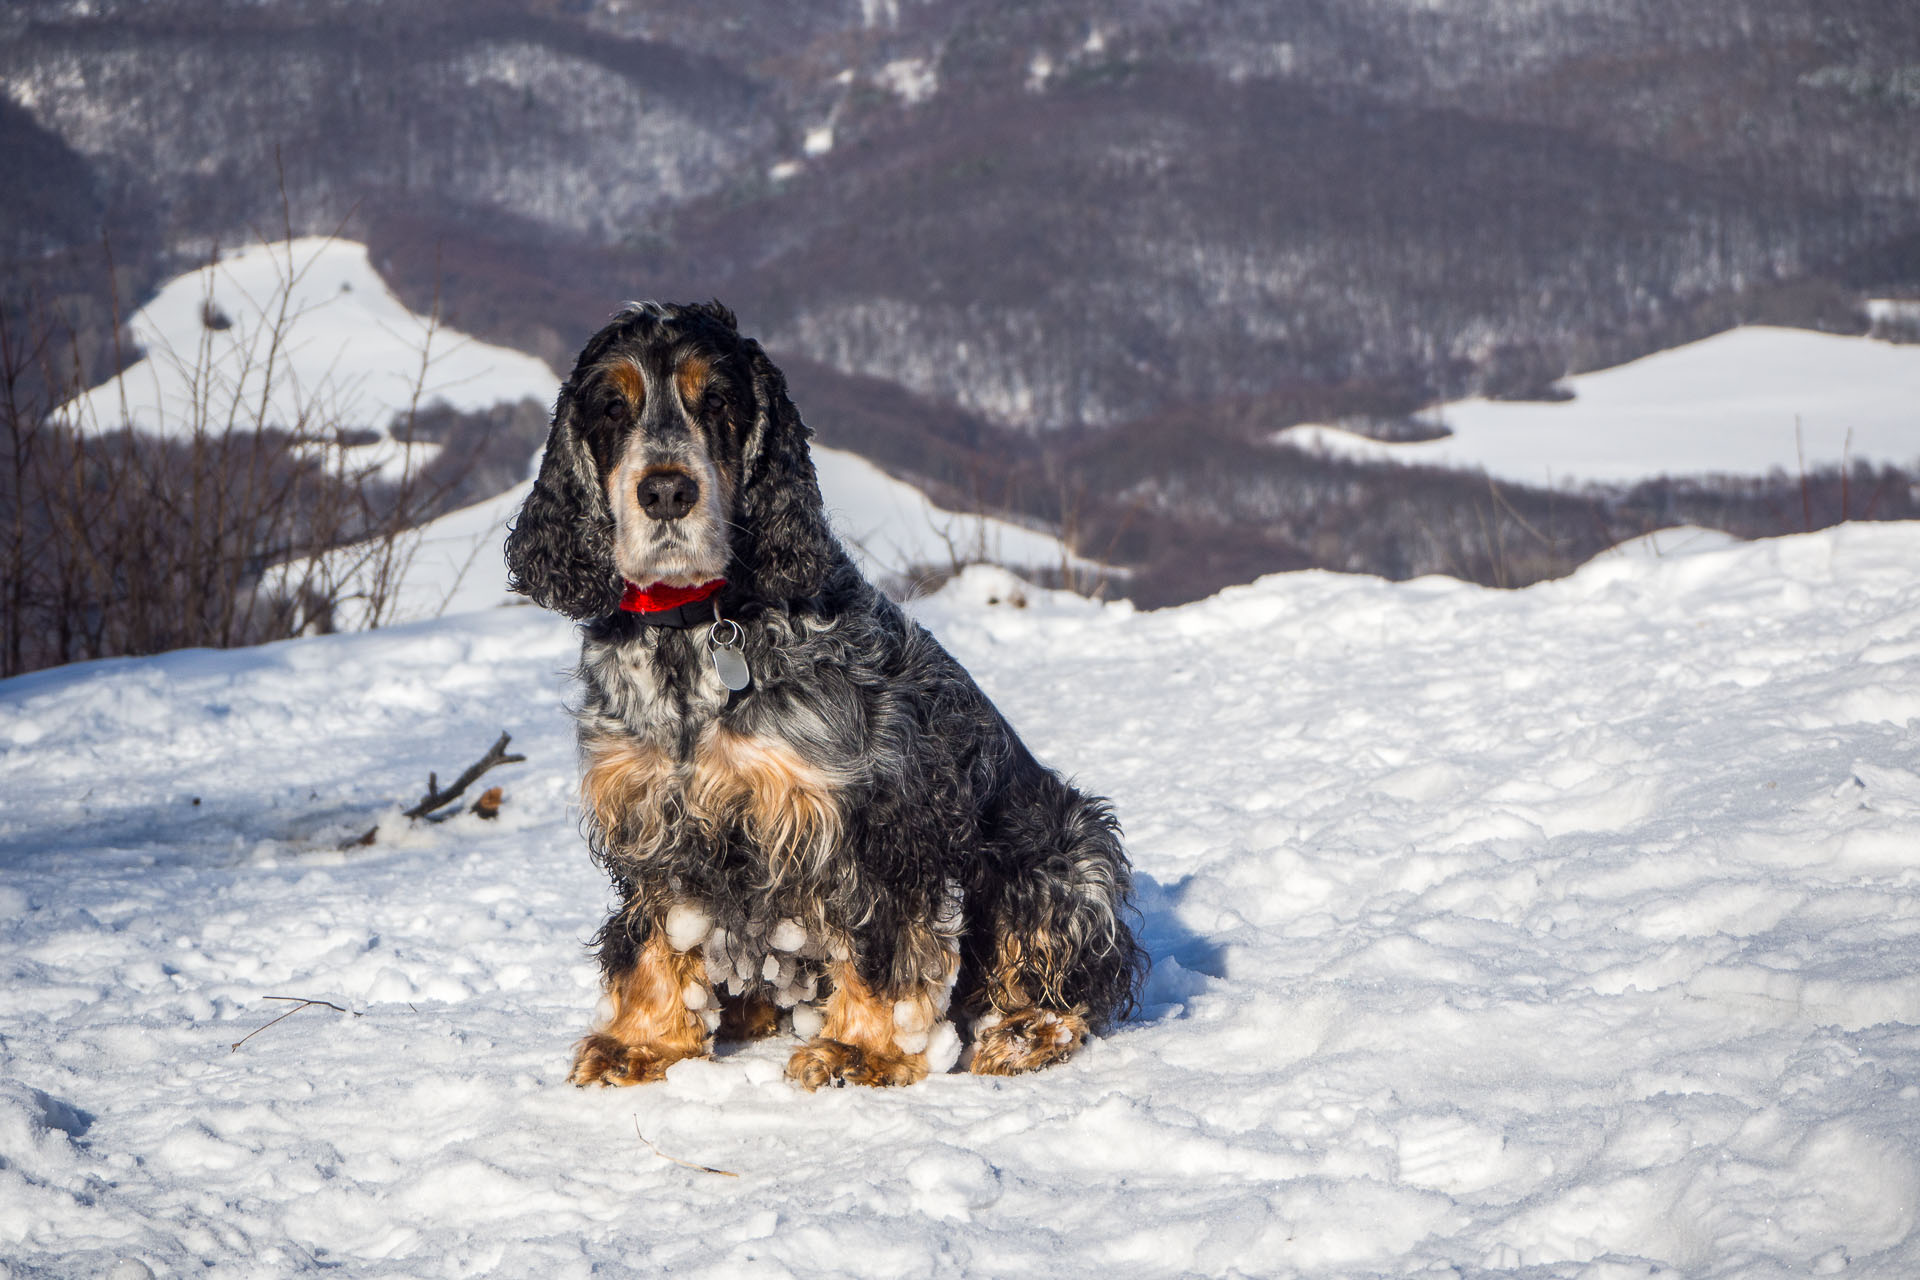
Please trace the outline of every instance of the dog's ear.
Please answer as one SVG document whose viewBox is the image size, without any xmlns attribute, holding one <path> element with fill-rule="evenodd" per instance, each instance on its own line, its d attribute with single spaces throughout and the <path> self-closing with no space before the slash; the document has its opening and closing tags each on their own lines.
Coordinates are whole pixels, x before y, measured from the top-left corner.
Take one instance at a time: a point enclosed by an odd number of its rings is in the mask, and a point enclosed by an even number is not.
<svg viewBox="0 0 1920 1280">
<path fill-rule="evenodd" d="M 842 554 L 829 528 L 807 442 L 811 434 L 790 400 L 784 377 L 754 339 L 741 342 L 750 370 L 755 400 L 755 418 L 744 450 L 738 522 L 746 536 L 736 541 L 736 554 L 748 570 L 755 591 L 781 600 L 817 595 Z"/>
<path fill-rule="evenodd" d="M 599 484 L 596 463 L 581 433 L 576 395 L 579 370 L 561 389 L 537 477 L 532 490 L 510 528 L 506 546 L 509 589 L 579 621 L 610 615 L 617 609 L 625 586 L 613 560 L 613 518 Z M 580 361 L 584 367 L 593 348 Z"/>
</svg>

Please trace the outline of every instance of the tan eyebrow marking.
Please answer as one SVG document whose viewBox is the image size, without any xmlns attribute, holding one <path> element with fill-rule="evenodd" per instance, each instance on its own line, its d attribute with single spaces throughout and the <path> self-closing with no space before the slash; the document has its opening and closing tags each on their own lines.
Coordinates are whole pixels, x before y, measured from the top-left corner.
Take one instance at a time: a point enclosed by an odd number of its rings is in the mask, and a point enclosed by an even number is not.
<svg viewBox="0 0 1920 1280">
<path fill-rule="evenodd" d="M 690 402 L 697 398 L 704 387 L 711 371 L 710 361 L 704 356 L 694 355 L 688 357 L 681 362 L 675 374 L 677 387 L 683 400 Z"/>
<path fill-rule="evenodd" d="M 603 367 L 607 379 L 637 413 L 644 403 L 645 397 L 644 379 L 636 362 L 630 358 L 621 358 Z"/>
</svg>

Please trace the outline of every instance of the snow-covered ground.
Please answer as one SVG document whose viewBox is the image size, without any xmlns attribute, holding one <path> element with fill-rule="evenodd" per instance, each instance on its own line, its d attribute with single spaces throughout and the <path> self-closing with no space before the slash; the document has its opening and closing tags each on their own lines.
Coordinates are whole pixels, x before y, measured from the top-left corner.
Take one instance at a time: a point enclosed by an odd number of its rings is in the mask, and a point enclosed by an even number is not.
<svg viewBox="0 0 1920 1280">
<path fill-rule="evenodd" d="M 1141 1016 L 1063 1067 L 1017 1080 L 946 1076 L 903 1090 L 800 1093 L 783 1081 L 784 1041 L 676 1066 L 657 1087 L 584 1093 L 564 1083 L 570 1045 L 592 1014 L 596 972 L 584 946 L 609 900 L 577 834 L 567 684 L 572 628 L 532 608 L 501 608 L 380 632 L 68 667 L 0 683 L 0 1252 L 13 1276 L 495 1275 L 1086 1276 L 1914 1276 L 1920 1253 L 1920 526 L 1872 525 L 1736 546 L 1644 545 L 1522 592 L 1303 572 L 1153 615 L 1030 591 L 1017 609 L 992 571 L 972 571 L 919 608 L 1042 755 L 1114 799 L 1127 827 L 1155 972 Z M 530 759 L 488 776 L 508 789 L 502 817 L 407 829 L 389 807 L 475 758 L 503 728 Z M 270 995 L 329 999 L 244 1039 L 287 1008 Z M 376 845 L 336 850 L 387 809 Z"/>
<path fill-rule="evenodd" d="M 1862 459 L 1905 466 L 1920 463 L 1920 345 L 1765 326 L 1747 326 L 1612 368 L 1564 380 L 1574 399 L 1562 402 L 1503 402 L 1477 398 L 1446 404 L 1426 414 L 1454 432 L 1449 438 L 1388 444 L 1325 425 L 1296 426 L 1276 433 L 1279 442 L 1350 457 L 1482 470 L 1499 479 L 1534 485 L 1627 481 L 1670 475 L 1799 473 L 1801 469 Z"/>
<path fill-rule="evenodd" d="M 949 511 L 934 504 L 922 491 L 886 475 L 879 468 L 854 453 L 815 446 L 811 451 L 832 526 L 869 573 L 899 575 L 945 569 L 983 561 L 1023 569 L 1071 569 L 1093 576 L 1100 567 L 1070 551 L 1059 538 L 993 517 Z"/>
</svg>

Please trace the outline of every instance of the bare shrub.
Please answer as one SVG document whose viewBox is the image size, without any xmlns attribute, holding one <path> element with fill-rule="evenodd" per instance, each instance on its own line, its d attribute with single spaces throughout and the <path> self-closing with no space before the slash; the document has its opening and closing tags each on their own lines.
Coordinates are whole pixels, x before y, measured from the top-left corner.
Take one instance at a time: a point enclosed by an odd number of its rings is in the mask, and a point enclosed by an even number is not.
<svg viewBox="0 0 1920 1280">
<path fill-rule="evenodd" d="M 266 326 L 240 348 L 240 369 L 217 363 L 212 336 L 234 325 L 207 297 L 199 340 L 191 351 L 147 352 L 148 358 L 172 361 L 192 390 L 187 404 L 164 407 L 162 421 L 135 429 L 123 401 L 117 414 L 79 407 L 84 385 L 77 333 L 54 305 L 33 299 L 0 310 L 0 437 L 8 448 L 0 485 L 0 601 L 0 674 L 11 675 L 74 660 L 152 653 L 185 646 L 230 647 L 334 628 L 349 597 L 356 625 L 377 627 L 391 614 L 422 520 L 437 512 L 464 477 L 457 463 L 443 460 L 428 474 L 420 405 L 438 313 L 430 320 L 410 404 L 384 439 L 342 416 L 330 386 L 300 387 L 291 419 L 271 407 L 288 372 L 287 346 L 297 315 L 291 301 L 301 264 L 288 259 L 278 294 L 265 306 Z"/>
</svg>

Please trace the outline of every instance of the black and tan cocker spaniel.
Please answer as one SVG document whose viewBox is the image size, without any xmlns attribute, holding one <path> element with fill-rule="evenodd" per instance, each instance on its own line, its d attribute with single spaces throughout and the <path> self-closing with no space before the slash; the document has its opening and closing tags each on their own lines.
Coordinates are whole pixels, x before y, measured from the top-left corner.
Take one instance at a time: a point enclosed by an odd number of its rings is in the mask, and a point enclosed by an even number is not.
<svg viewBox="0 0 1920 1280">
<path fill-rule="evenodd" d="M 512 589 L 584 623 L 578 727 L 588 840 L 616 886 L 620 906 L 597 935 L 606 991 L 603 1021 L 577 1048 L 573 1081 L 627 1084 L 658 1080 L 675 1060 L 708 1054 L 714 1035 L 753 1039 L 789 1024 L 804 1040 L 787 1067 L 797 1084 L 906 1084 L 954 1066 L 969 1030 L 973 1072 L 1008 1075 L 1053 1064 L 1132 1009 L 1146 963 L 1130 927 L 1130 874 L 1110 808 L 1039 764 L 954 658 L 862 577 L 827 525 L 802 423 L 778 370 L 721 305 L 631 304 L 589 341 L 561 390 L 537 480 L 506 543 Z"/>
</svg>

